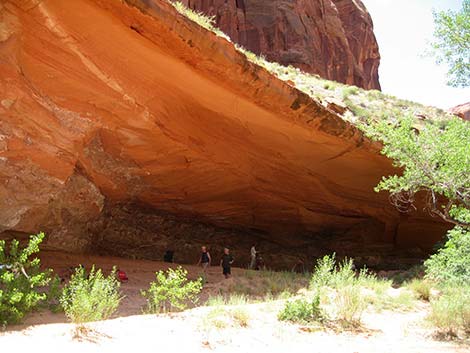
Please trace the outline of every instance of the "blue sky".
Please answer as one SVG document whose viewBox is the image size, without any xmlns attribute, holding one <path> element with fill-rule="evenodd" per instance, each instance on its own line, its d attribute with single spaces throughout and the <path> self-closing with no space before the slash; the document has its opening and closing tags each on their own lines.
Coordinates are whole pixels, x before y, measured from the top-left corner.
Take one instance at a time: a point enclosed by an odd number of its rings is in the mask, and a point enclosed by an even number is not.
<svg viewBox="0 0 470 353">
<path fill-rule="evenodd" d="M 432 10 L 457 9 L 461 8 L 462 0 L 362 0 L 367 7 L 373 19 L 375 32 L 378 41 L 382 59 L 379 71 L 382 90 L 395 96 L 446 109 L 459 104 L 470 101 L 470 88 L 461 89 L 451 88 L 446 85 L 446 68 L 435 64 L 434 60 L 423 55 L 428 43 L 433 37 L 434 25 L 433 21 Z"/>
</svg>

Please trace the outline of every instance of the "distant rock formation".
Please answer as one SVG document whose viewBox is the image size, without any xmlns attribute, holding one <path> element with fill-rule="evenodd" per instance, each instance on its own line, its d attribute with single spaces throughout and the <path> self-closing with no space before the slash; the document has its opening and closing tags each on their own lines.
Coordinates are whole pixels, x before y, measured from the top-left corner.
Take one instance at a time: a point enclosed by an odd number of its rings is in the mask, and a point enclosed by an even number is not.
<svg viewBox="0 0 470 353">
<path fill-rule="evenodd" d="M 182 0 L 188 7 L 215 17 L 217 26 L 235 42 L 255 53 L 265 55 L 268 60 L 298 67 L 307 72 L 318 74 L 324 78 L 358 86 L 367 89 L 380 89 L 378 70 L 380 60 L 379 49 L 373 30 L 372 20 L 364 4 L 359 0 L 325 0 L 319 1 L 303 0 Z"/>
<path fill-rule="evenodd" d="M 462 104 L 452 108 L 449 111 L 453 114 L 460 117 L 465 120 L 470 121 L 470 102 L 468 102 L 463 104 Z"/>
</svg>

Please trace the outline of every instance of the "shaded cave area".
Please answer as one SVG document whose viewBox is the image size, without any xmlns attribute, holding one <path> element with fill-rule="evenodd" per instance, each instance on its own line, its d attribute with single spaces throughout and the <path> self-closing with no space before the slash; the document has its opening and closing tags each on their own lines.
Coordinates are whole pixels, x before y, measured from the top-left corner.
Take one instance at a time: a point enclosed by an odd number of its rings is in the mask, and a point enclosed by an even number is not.
<svg viewBox="0 0 470 353">
<path fill-rule="evenodd" d="M 104 208 L 98 218 L 83 225 L 80 239 L 75 239 L 77 233 L 70 232 L 65 235 L 59 236 L 51 229 L 48 237 L 44 245 L 45 249 L 84 253 L 103 256 L 114 256 L 135 259 L 162 261 L 166 250 L 174 251 L 174 263 L 195 264 L 198 259 L 201 245 L 207 246 L 213 258 L 213 265 L 217 265 L 225 247 L 229 247 L 236 260 L 235 267 L 247 267 L 249 263 L 249 253 L 251 245 L 256 244 L 267 268 L 275 270 L 292 270 L 296 264 L 302 263 L 305 270 L 311 270 L 317 259 L 327 254 L 335 253 L 338 259 L 352 257 L 357 268 L 365 266 L 374 270 L 404 270 L 420 263 L 428 255 L 428 251 L 417 246 L 399 247 L 381 238 L 386 226 L 377 220 L 369 219 L 349 229 L 340 231 L 331 229 L 315 233 L 269 234 L 259 230 L 217 226 L 205 220 L 173 214 L 138 203 L 117 203 L 105 202 Z M 81 244 L 79 250 L 70 244 Z M 87 242 L 84 247 L 84 238 Z"/>
</svg>

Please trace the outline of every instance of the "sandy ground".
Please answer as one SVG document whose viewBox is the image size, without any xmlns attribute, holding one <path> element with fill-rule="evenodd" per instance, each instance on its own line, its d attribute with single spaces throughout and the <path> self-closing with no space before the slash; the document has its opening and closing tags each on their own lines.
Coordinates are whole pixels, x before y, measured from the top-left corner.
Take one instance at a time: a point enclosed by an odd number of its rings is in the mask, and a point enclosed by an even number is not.
<svg viewBox="0 0 470 353">
<path fill-rule="evenodd" d="M 470 352 L 470 346 L 459 342 L 444 342 L 435 340 L 430 329 L 425 327 L 422 321 L 430 307 L 421 303 L 414 311 L 398 312 L 366 313 L 363 318 L 364 328 L 357 333 L 340 333 L 327 330 L 310 332 L 301 326 L 278 322 L 276 315 L 283 302 L 275 302 L 245 305 L 245 310 L 250 314 L 247 328 L 233 327 L 219 329 L 207 324 L 207 313 L 214 309 L 210 307 L 199 307 L 182 313 L 167 315 L 142 315 L 142 308 L 145 302 L 139 293 L 153 278 L 155 270 L 168 267 L 165 263 L 106 257 L 87 257 L 58 253 L 48 253 L 43 256 L 43 263 L 59 272 L 70 266 L 75 266 L 80 263 L 88 267 L 93 263 L 104 269 L 111 269 L 114 264 L 125 270 L 131 281 L 122 285 L 122 291 L 125 296 L 114 319 L 88 324 L 88 334 L 75 337 L 75 326 L 67 322 L 63 314 L 53 314 L 46 312 L 36 313 L 28 317 L 23 325 L 10 327 L 8 331 L 0 333 L 0 345 L 2 352 L 22 347 L 20 351 L 51 352 L 59 351 L 76 352 L 131 352 L 136 350 L 148 352 L 205 352 L 209 351 L 224 352 L 287 352 L 293 350 L 300 352 L 403 352 L 423 353 L 428 352 Z M 219 288 L 227 288 L 233 279 L 225 280 L 217 267 L 211 267 L 202 297 L 218 292 Z M 195 266 L 186 266 L 191 277 L 196 277 L 200 270 Z M 234 269 L 234 277 L 242 275 L 242 269 Z"/>
</svg>

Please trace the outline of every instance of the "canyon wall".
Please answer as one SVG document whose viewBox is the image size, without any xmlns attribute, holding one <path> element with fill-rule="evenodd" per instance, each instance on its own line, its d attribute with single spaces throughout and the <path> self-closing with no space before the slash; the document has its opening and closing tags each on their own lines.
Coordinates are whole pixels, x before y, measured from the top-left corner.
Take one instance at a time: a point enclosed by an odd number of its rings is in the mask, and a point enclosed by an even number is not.
<svg viewBox="0 0 470 353">
<path fill-rule="evenodd" d="M 380 59 L 379 49 L 373 30 L 372 20 L 364 4 L 359 0 L 270 0 L 183 0 L 182 2 L 190 8 L 214 17 L 216 25 L 236 43 L 255 53 L 264 55 L 268 60 L 298 67 L 307 72 L 317 74 L 324 78 L 368 89 L 380 89 L 378 70 Z"/>
<path fill-rule="evenodd" d="M 250 62 L 227 41 L 202 28 L 178 13 L 166 1 L 60 0 L 29 1 L 9 0 L 0 4 L 0 232 L 2 237 L 47 231 L 47 246 L 68 251 L 94 251 L 159 258 L 163 249 L 173 245 L 184 249 L 183 241 L 196 250 L 201 243 L 239 245 L 261 240 L 272 252 L 284 250 L 293 255 L 311 256 L 321 251 L 341 251 L 350 256 L 367 247 L 370 254 L 377 254 L 380 246 L 429 248 L 443 233 L 444 225 L 423 213 L 402 216 L 390 205 L 387 193 L 376 193 L 372 190 L 381 177 L 395 172 L 389 160 L 379 154 L 380 147 L 367 140 L 359 130 L 322 104 Z M 194 261 L 185 249 L 184 261 Z"/>
</svg>

